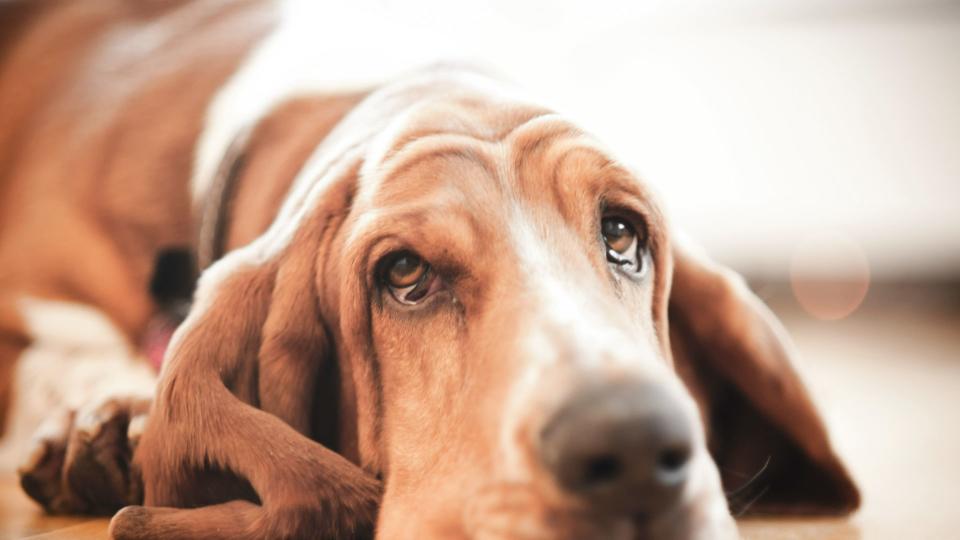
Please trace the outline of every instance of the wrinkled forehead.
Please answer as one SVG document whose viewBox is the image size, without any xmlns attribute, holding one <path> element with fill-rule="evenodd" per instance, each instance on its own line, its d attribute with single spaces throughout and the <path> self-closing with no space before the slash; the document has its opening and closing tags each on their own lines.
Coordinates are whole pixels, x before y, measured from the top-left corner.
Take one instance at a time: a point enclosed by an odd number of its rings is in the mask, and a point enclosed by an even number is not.
<svg viewBox="0 0 960 540">
<path fill-rule="evenodd" d="M 417 101 L 402 113 L 378 135 L 367 154 L 354 204 L 372 220 L 392 212 L 416 211 L 419 204 L 435 211 L 444 209 L 475 211 L 489 217 L 510 212 L 550 208 L 567 221 L 576 213 L 590 212 L 600 192 L 608 191 L 632 194 L 636 199 L 646 200 L 644 189 L 634 177 L 622 167 L 591 137 L 563 117 L 544 108 L 510 96 L 484 89 L 455 87 Z"/>
<path fill-rule="evenodd" d="M 556 117 L 549 110 L 498 94 L 459 87 L 448 89 L 440 94 L 423 96 L 401 114 L 378 136 L 366 158 L 357 200 L 379 209 L 407 202 L 407 195 L 423 195 L 437 190 L 478 191 L 502 191 L 515 141 L 523 138 L 522 133 L 536 130 L 536 126 Z"/>
</svg>

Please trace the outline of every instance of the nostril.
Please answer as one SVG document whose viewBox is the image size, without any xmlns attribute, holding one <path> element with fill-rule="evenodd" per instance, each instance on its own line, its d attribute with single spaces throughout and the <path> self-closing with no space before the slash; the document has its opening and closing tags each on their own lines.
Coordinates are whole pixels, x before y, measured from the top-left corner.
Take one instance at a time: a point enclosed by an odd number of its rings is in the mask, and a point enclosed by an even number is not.
<svg viewBox="0 0 960 540">
<path fill-rule="evenodd" d="M 623 468 L 623 463 L 616 455 L 602 455 L 588 460 L 586 464 L 584 478 L 584 486 L 590 486 L 611 481 L 616 479 L 622 474 Z"/>
<path fill-rule="evenodd" d="M 657 457 L 657 476 L 662 483 L 672 483 L 683 478 L 683 470 L 690 457 L 690 450 L 686 447 L 673 447 L 662 450 Z"/>
<path fill-rule="evenodd" d="M 689 459 L 689 451 L 685 448 L 672 448 L 661 452 L 658 461 L 659 468 L 669 471 L 674 471 L 683 467 Z"/>
</svg>

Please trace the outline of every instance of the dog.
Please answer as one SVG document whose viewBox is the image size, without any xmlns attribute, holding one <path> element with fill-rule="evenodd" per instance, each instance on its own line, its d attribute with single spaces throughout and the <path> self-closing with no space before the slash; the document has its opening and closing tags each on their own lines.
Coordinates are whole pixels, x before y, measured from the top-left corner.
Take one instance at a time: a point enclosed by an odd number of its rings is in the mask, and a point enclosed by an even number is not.
<svg viewBox="0 0 960 540">
<path fill-rule="evenodd" d="M 24 490 L 49 511 L 112 514 L 113 538 L 617 538 L 687 539 L 736 537 L 732 512 L 844 514 L 856 509 L 860 497 L 793 365 L 794 353 L 782 327 L 735 273 L 713 262 L 671 226 L 650 186 L 577 125 L 493 76 L 463 67 L 427 67 L 363 89 L 304 84 L 303 73 L 335 77 L 324 65 L 298 65 L 287 37 L 292 20 L 269 2 L 134 3 L 118 0 L 93 3 L 12 2 L 0 11 L 0 378 L 6 451 L 27 456 L 19 469 Z M 169 283 L 192 283 L 192 260 L 202 272 L 188 314 L 171 339 L 158 376 L 137 350 L 162 312 Z"/>
</svg>

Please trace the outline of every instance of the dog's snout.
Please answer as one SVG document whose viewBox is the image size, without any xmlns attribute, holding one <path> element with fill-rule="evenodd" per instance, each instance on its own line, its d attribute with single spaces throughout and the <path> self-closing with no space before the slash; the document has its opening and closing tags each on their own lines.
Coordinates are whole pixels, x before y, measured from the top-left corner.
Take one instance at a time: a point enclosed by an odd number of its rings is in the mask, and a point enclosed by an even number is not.
<svg viewBox="0 0 960 540">
<path fill-rule="evenodd" d="M 688 464 L 692 451 L 693 425 L 677 401 L 665 389 L 649 384 L 618 384 L 590 389 L 575 396 L 553 416 L 541 432 L 540 449 L 544 465 L 563 489 L 605 510 L 642 515 L 654 514 L 675 502 L 682 491 L 688 475 Z"/>
</svg>

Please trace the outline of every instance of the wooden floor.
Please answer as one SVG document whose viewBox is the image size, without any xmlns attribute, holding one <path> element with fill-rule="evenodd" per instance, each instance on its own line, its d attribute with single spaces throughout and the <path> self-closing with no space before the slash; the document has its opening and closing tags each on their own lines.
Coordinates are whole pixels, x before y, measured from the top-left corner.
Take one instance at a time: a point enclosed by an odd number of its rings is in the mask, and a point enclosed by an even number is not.
<svg viewBox="0 0 960 540">
<path fill-rule="evenodd" d="M 864 507 L 850 519 L 789 520 L 771 519 L 740 521 L 744 539 L 805 540 L 835 540 L 866 539 L 941 540 L 960 539 L 960 309 L 913 294 L 894 295 L 868 303 L 850 318 L 837 322 L 818 322 L 798 311 L 782 294 L 773 294 L 773 303 L 792 333 L 805 359 L 801 367 L 826 415 L 841 453 L 846 456 L 864 492 Z M 98 539 L 106 537 L 107 519 L 50 517 L 42 514 L 20 492 L 11 473 L 0 477 L 0 538 Z"/>
</svg>

